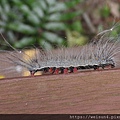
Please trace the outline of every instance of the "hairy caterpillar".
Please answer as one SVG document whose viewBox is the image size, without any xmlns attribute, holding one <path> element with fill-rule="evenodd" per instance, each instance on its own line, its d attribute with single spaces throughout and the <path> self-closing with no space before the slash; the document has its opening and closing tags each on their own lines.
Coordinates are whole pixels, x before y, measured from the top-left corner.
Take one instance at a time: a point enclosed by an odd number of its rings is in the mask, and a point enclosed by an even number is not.
<svg viewBox="0 0 120 120">
<path fill-rule="evenodd" d="M 105 68 L 113 68 L 118 64 L 117 61 L 117 56 L 119 56 L 120 50 L 120 46 L 119 42 L 120 38 L 119 35 L 116 37 L 111 37 L 111 32 L 115 29 L 117 25 L 114 25 L 112 28 L 101 32 L 102 33 L 97 34 L 93 41 L 90 43 L 84 46 L 80 47 L 62 48 L 58 48 L 57 50 L 44 51 L 36 48 L 34 53 L 34 57 L 32 58 L 27 54 L 23 51 L 19 51 L 9 44 L 2 34 L 1 35 L 3 39 L 14 51 L 11 51 L 1 50 L 1 52 L 6 53 L 8 53 L 0 59 L 0 61 L 10 63 L 13 67 L 11 68 L 12 70 L 14 66 L 18 72 L 22 70 L 24 68 L 29 71 L 32 76 L 36 73 L 36 72 L 41 71 L 44 73 L 58 74 L 61 73 L 70 73 L 79 71 L 85 69 L 92 69 L 96 70 L 100 68 L 104 69 Z M 24 60 L 22 57 L 23 55 L 26 56 Z"/>
</svg>

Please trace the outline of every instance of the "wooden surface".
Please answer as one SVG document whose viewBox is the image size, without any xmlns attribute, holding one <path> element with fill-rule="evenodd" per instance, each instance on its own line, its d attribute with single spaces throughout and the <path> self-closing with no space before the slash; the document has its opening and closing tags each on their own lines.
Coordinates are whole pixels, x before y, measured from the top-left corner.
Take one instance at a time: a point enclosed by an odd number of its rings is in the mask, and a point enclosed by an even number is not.
<svg viewBox="0 0 120 120">
<path fill-rule="evenodd" d="M 78 113 L 78 114 L 89 113 L 87 114 L 93 113 L 97 114 L 98 113 L 112 113 L 117 114 L 115 113 L 120 113 L 120 70 L 105 70 L 105 71 L 83 72 L 65 75 L 48 75 L 44 76 L 28 77 L 19 78 L 7 79 L 0 80 L 0 113 L 16 113 L 14 114 L 23 113 L 60 113 L 58 114 L 65 113 L 71 113 L 73 114 Z"/>
</svg>

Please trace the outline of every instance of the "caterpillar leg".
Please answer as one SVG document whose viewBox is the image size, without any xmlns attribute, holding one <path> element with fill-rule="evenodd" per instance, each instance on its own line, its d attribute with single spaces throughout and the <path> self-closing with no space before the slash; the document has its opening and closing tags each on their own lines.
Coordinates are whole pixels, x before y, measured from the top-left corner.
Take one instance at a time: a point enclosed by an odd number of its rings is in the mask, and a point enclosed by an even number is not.
<svg viewBox="0 0 120 120">
<path fill-rule="evenodd" d="M 99 70 L 99 66 L 97 65 L 95 65 L 93 66 L 94 70 Z"/>
<path fill-rule="evenodd" d="M 52 73 L 53 72 L 53 68 L 49 68 L 49 72 Z"/>
<path fill-rule="evenodd" d="M 60 73 L 63 74 L 64 72 L 64 67 L 60 67 Z"/>
<path fill-rule="evenodd" d="M 94 69 L 97 70 L 99 71 L 100 70 L 99 67 Z"/>
<path fill-rule="evenodd" d="M 37 72 L 35 71 L 30 71 L 30 75 L 33 76 L 35 76 L 33 75 Z"/>
<path fill-rule="evenodd" d="M 112 64 L 111 63 L 111 68 L 114 68 L 116 66 Z"/>
<path fill-rule="evenodd" d="M 54 73 L 57 74 L 59 74 L 59 68 L 56 68 Z"/>
<path fill-rule="evenodd" d="M 74 67 L 69 67 L 70 73 L 73 73 L 74 69 L 73 71 Z"/>
<path fill-rule="evenodd" d="M 73 72 L 76 73 L 77 72 L 77 68 L 75 67 L 74 66 Z"/>
<path fill-rule="evenodd" d="M 49 68 L 45 68 L 43 69 L 44 73 L 45 73 L 49 72 Z"/>
<path fill-rule="evenodd" d="M 110 69 L 115 67 L 115 65 L 111 64 L 109 64 L 104 67 Z"/>
<path fill-rule="evenodd" d="M 49 73 L 53 74 L 55 72 L 55 68 L 49 68 L 48 72 L 49 70 Z"/>
<path fill-rule="evenodd" d="M 64 70 L 64 74 L 67 74 L 68 72 L 68 68 L 65 68 Z"/>
<path fill-rule="evenodd" d="M 105 64 L 103 64 L 100 66 L 104 71 L 105 68 Z"/>
</svg>

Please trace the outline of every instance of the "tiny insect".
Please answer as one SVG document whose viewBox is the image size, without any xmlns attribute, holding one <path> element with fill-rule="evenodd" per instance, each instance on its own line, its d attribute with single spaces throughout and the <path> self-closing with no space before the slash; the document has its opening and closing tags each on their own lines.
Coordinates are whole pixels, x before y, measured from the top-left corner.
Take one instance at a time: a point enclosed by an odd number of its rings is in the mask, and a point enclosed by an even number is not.
<svg viewBox="0 0 120 120">
<path fill-rule="evenodd" d="M 105 30 L 97 34 L 93 40 L 93 41 L 84 46 L 80 47 L 76 47 L 66 48 L 62 47 L 55 50 L 44 51 L 40 49 L 35 49 L 34 55 L 31 59 L 31 56 L 30 56 L 23 51 L 20 51 L 11 46 L 1 33 L 1 35 L 3 39 L 13 50 L 14 51 L 7 51 L 5 50 L 1 51 L 6 53 L 8 54 L 2 58 L 4 59 L 0 59 L 1 61 L 8 62 L 15 67 L 17 72 L 23 71 L 22 70 L 23 68 L 30 72 L 30 75 L 34 76 L 38 71 L 42 71 L 43 74 L 47 74 L 45 73 L 52 74 L 60 74 L 64 73 L 64 74 L 77 72 L 78 71 L 89 69 L 97 70 L 101 68 L 104 69 L 108 68 L 112 68 L 116 67 L 119 63 L 120 49 L 120 45 L 119 40 L 120 42 L 120 37 L 119 35 L 115 37 L 111 37 L 111 32 L 119 25 L 115 24 L 113 27 L 107 30 Z M 26 56 L 24 60 L 23 58 L 22 55 Z M 117 59 L 118 57 L 118 61 Z"/>
</svg>

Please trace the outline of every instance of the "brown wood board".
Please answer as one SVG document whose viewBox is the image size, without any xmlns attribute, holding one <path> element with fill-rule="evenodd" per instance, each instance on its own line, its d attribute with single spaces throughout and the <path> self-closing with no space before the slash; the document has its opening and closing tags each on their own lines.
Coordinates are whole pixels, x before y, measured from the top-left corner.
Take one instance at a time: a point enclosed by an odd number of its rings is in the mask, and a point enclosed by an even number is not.
<svg viewBox="0 0 120 120">
<path fill-rule="evenodd" d="M 4 113 L 11 114 L 13 113 L 18 114 L 25 113 L 36 114 L 40 114 L 44 113 L 49 114 L 55 113 L 53 114 L 62 114 L 60 113 L 68 114 L 72 113 L 73 114 L 88 114 L 92 113 L 96 114 L 99 113 L 104 114 L 113 113 L 115 114 L 120 113 L 120 69 L 115 69 L 117 70 L 94 71 L 95 72 L 88 71 L 90 72 L 83 72 L 75 73 L 64 75 L 65 74 L 55 75 L 48 75 L 32 77 L 26 77 L 16 78 L 4 79 L 0 80 L 0 113 Z"/>
</svg>

